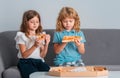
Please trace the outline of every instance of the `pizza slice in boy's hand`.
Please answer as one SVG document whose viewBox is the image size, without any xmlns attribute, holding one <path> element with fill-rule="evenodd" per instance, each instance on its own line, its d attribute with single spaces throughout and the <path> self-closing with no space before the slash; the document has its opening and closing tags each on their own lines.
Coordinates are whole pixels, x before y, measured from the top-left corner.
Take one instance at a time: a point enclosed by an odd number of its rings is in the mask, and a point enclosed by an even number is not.
<svg viewBox="0 0 120 78">
<path fill-rule="evenodd" d="M 81 40 L 81 37 L 79 36 L 64 36 L 62 42 L 74 42 L 76 39 Z"/>
<path fill-rule="evenodd" d="M 74 36 L 74 40 L 82 40 L 82 37 L 78 36 Z"/>
</svg>

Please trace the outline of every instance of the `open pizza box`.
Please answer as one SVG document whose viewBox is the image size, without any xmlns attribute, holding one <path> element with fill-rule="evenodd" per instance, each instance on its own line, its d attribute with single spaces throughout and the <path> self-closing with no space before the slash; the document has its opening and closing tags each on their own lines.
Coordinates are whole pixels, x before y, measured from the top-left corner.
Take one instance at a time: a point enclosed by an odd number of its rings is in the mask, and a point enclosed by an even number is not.
<svg viewBox="0 0 120 78">
<path fill-rule="evenodd" d="M 108 71 L 105 67 L 99 66 L 85 66 L 85 68 L 84 66 L 85 70 L 79 71 L 71 71 L 74 70 L 81 68 L 80 69 L 83 67 L 51 67 L 50 71 L 47 73 L 52 76 L 66 77 L 91 77 L 104 76 L 108 76 Z"/>
</svg>

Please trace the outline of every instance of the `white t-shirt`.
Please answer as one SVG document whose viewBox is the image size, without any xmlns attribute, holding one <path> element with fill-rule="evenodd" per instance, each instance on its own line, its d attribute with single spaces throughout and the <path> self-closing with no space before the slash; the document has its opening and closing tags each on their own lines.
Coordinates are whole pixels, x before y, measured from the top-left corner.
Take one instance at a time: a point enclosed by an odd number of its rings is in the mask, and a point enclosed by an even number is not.
<svg viewBox="0 0 120 78">
<path fill-rule="evenodd" d="M 16 47 L 19 51 L 18 54 L 18 58 L 23 58 L 20 51 L 18 44 L 24 44 L 26 46 L 26 50 L 27 49 L 31 48 L 34 44 L 36 37 L 37 36 L 33 36 L 29 38 L 24 34 L 26 33 L 21 32 L 17 32 L 15 39 L 16 43 Z M 42 59 L 44 62 L 44 59 L 40 57 L 40 47 L 37 48 L 32 52 L 33 53 L 26 58 L 29 58 Z"/>
</svg>

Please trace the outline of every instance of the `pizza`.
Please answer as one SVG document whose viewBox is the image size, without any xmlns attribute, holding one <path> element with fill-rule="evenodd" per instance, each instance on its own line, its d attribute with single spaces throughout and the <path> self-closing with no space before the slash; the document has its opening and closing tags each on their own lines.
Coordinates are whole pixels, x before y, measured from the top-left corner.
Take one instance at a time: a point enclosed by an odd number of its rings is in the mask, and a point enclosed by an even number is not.
<svg viewBox="0 0 120 78">
<path fill-rule="evenodd" d="M 73 42 L 78 39 L 79 40 L 82 38 L 79 36 L 64 36 L 62 42 Z"/>
<path fill-rule="evenodd" d="M 50 69 L 50 71 L 55 72 L 70 72 L 71 69 L 64 67 L 54 67 Z"/>
<path fill-rule="evenodd" d="M 38 36 L 37 34 L 37 39 L 42 40 L 44 40 L 46 36 L 46 34 L 39 34 Z"/>
</svg>

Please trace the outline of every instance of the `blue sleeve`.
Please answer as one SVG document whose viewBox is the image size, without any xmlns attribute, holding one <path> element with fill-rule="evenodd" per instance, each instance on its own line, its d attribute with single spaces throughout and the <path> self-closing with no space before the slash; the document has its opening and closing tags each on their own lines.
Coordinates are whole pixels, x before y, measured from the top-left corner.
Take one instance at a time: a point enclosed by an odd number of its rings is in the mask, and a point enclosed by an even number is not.
<svg viewBox="0 0 120 78">
<path fill-rule="evenodd" d="M 60 43 L 60 41 L 59 34 L 56 32 L 55 31 L 53 38 L 53 43 Z"/>
<path fill-rule="evenodd" d="M 83 32 L 81 31 L 80 35 L 82 38 L 81 43 L 87 42 L 86 41 L 86 40 Z"/>
</svg>

